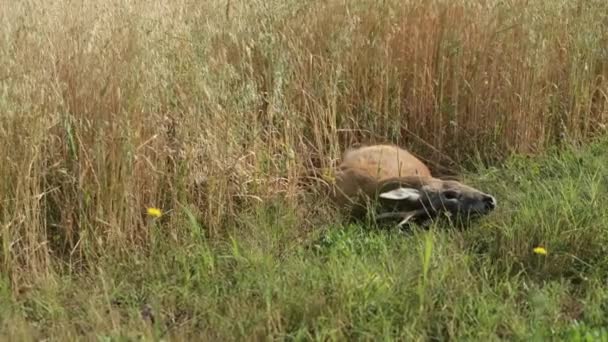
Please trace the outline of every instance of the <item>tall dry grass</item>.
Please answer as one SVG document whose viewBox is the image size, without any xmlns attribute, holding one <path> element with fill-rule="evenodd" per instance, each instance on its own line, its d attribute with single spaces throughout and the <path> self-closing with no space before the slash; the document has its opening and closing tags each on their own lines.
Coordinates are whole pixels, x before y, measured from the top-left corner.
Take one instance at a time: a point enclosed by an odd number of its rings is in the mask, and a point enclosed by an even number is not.
<svg viewBox="0 0 608 342">
<path fill-rule="evenodd" d="M 510 151 L 535 152 L 569 139 L 579 140 L 602 131 L 608 119 L 608 5 L 603 1 L 369 1 L 163 1 L 49 2 L 28 0 L 6 2 L 0 12 L 0 156 L 2 248 L 0 269 L 18 288 L 59 266 L 57 257 L 74 270 L 91 267 L 100 255 L 144 250 L 158 233 L 160 238 L 186 241 L 190 233 L 184 227 L 184 207 L 196 212 L 208 236 L 221 235 L 226 227 L 238 226 L 239 216 L 246 209 L 277 198 L 295 206 L 303 205 L 302 179 L 332 167 L 345 147 L 358 143 L 391 142 L 412 148 L 437 169 L 457 167 L 474 153 L 491 162 Z M 159 206 L 167 213 L 158 232 L 143 211 L 149 206 Z"/>
</svg>

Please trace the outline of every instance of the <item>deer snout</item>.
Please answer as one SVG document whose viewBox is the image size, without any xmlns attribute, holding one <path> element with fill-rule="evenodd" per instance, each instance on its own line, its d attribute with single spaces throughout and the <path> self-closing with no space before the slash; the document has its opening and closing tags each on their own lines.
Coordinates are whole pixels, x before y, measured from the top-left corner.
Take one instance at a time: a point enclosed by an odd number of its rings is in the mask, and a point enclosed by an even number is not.
<svg viewBox="0 0 608 342">
<path fill-rule="evenodd" d="M 495 209 L 497 205 L 497 201 L 496 201 L 495 197 L 494 197 L 490 195 L 484 195 L 483 199 L 484 207 L 487 211 L 491 211 Z"/>
</svg>

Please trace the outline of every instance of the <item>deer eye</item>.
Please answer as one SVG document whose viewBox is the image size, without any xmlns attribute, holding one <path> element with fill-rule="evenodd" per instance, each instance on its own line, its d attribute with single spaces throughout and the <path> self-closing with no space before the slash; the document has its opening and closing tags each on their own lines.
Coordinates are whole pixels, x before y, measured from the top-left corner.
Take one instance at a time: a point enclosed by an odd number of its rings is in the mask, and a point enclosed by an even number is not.
<svg viewBox="0 0 608 342">
<path fill-rule="evenodd" d="M 448 191 L 444 191 L 443 194 L 446 199 L 457 199 L 461 196 L 460 195 L 458 192 L 451 190 L 446 190 Z"/>
</svg>

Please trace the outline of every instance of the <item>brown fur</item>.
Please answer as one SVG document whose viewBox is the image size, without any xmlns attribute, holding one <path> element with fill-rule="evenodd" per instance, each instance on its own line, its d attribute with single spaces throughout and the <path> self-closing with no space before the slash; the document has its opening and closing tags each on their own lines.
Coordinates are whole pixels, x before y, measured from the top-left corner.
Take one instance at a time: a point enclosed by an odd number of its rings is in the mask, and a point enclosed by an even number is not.
<svg viewBox="0 0 608 342">
<path fill-rule="evenodd" d="M 381 183 L 396 178 L 415 176 L 423 178 L 430 178 L 431 174 L 429 168 L 411 153 L 394 145 L 372 145 L 348 150 L 344 154 L 335 180 L 333 198 L 339 205 L 348 205 L 361 204 L 365 196 L 370 196 L 379 189 Z"/>
<path fill-rule="evenodd" d="M 347 151 L 344 155 L 342 162 L 340 166 L 340 170 L 357 170 L 363 174 L 371 176 L 379 181 L 386 178 L 412 176 L 431 177 L 431 173 L 428 167 L 421 161 L 409 152 L 394 145 L 373 145 Z"/>
</svg>

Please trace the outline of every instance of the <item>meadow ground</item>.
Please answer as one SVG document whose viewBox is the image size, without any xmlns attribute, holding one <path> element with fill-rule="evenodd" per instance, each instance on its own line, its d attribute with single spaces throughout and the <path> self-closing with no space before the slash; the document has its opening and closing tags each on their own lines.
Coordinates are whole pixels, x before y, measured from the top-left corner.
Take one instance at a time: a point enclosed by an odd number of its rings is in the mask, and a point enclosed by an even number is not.
<svg viewBox="0 0 608 342">
<path fill-rule="evenodd" d="M 12 340 L 53 339 L 191 339 L 377 339 L 384 336 L 403 340 L 488 339 L 528 340 L 555 337 L 583 340 L 606 335 L 608 303 L 607 278 L 608 208 L 603 201 L 608 185 L 606 128 L 608 111 L 608 2 L 601 0 L 569 1 L 362 0 L 344 1 L 177 0 L 173 1 L 114 0 L 97 2 L 23 0 L 5 2 L 0 11 L 0 336 Z M 326 202 L 321 190 L 346 147 L 377 142 L 400 144 L 423 158 L 437 174 L 462 174 L 469 183 L 498 196 L 499 210 L 462 232 L 443 219 L 427 231 L 402 232 L 365 225 L 348 225 Z M 159 219 L 145 213 L 152 206 L 162 210 Z M 547 255 L 533 253 L 538 245 L 547 249 Z"/>
<path fill-rule="evenodd" d="M 595 341 L 608 339 L 608 207 L 604 201 L 608 185 L 608 142 L 604 139 L 582 149 L 572 148 L 534 158 L 511 157 L 502 168 L 485 168 L 466 178 L 472 183 L 497 195 L 500 206 L 496 212 L 459 231 L 447 221 L 437 221 L 427 230 L 417 228 L 401 231 L 383 227 L 331 224 L 321 225 L 306 233 L 298 231 L 300 215 L 278 202 L 242 213 L 234 229 L 227 229 L 226 238 L 208 239 L 195 219 L 178 227 L 189 233 L 189 240 L 177 243 L 170 239 L 163 225 L 151 219 L 148 226 L 151 242 L 145 249 L 137 248 L 121 254 L 105 254 L 81 271 L 74 264 L 54 262 L 54 272 L 15 295 L 6 276 L 0 284 L 2 336 L 11 340 L 34 339 L 50 336 L 60 339 L 134 340 L 139 338 L 181 340 L 262 340 L 266 339 L 363 340 L 393 339 L 408 340 L 546 340 L 550 337 L 575 341 Z M 546 254 L 534 253 L 536 247 L 544 247 Z"/>
</svg>

